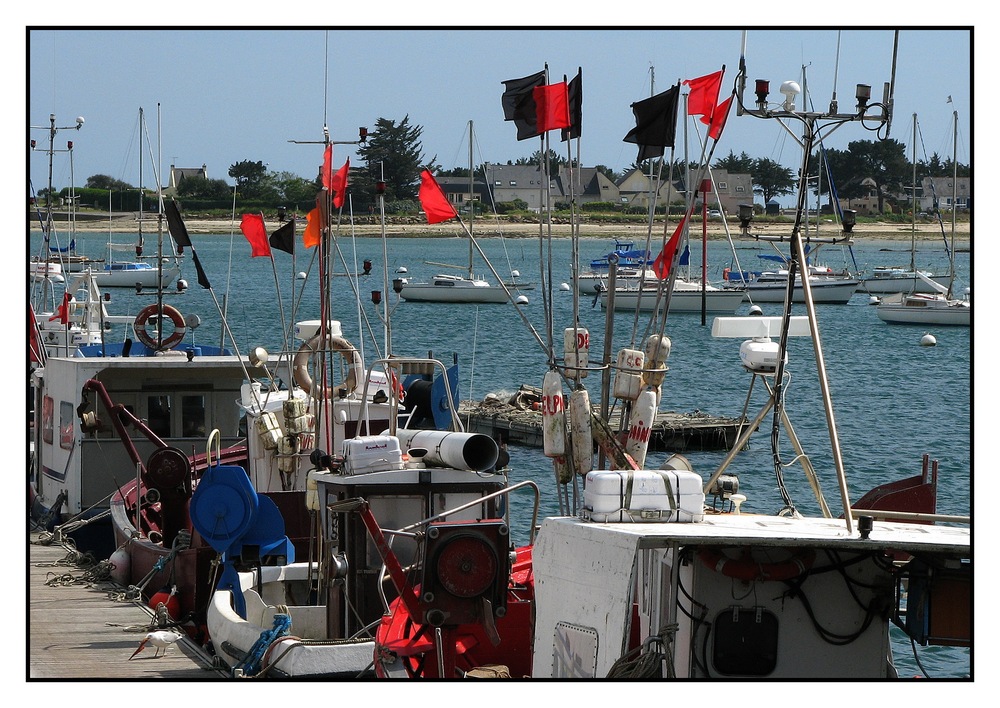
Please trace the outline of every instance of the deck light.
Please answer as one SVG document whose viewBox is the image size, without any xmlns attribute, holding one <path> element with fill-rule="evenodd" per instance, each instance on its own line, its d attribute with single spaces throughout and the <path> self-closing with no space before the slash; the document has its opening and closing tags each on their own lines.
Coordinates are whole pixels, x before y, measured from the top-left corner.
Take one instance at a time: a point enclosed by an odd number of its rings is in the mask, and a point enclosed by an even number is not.
<svg viewBox="0 0 1000 708">
<path fill-rule="evenodd" d="M 766 104 L 767 99 L 769 92 L 769 80 L 757 79 L 755 82 L 755 91 L 757 99 L 757 104 L 760 109 L 764 109 Z"/>
<path fill-rule="evenodd" d="M 870 85 L 862 84 L 857 84 L 856 91 L 857 105 L 858 111 L 864 111 L 867 107 L 871 93 L 871 89 Z"/>
<path fill-rule="evenodd" d="M 367 140 L 368 131 L 367 127 L 359 127 L 359 141 L 363 143 Z"/>
</svg>

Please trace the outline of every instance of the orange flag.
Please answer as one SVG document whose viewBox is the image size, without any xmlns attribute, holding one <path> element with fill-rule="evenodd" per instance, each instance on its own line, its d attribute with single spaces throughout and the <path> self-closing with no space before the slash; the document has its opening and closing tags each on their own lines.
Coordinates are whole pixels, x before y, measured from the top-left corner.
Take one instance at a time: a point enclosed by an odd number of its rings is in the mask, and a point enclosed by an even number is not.
<svg viewBox="0 0 1000 708">
<path fill-rule="evenodd" d="M 331 183 L 330 188 L 334 193 L 333 203 L 334 207 L 339 209 L 343 206 L 345 199 L 348 180 L 349 168 L 349 157 L 343 166 L 333 177 Z"/>
<path fill-rule="evenodd" d="M 65 292 L 61 303 L 54 314 L 49 317 L 49 321 L 59 320 L 60 324 L 68 324 L 69 320 L 69 304 L 72 298 L 69 292 Z"/>
<path fill-rule="evenodd" d="M 716 107 L 712 116 L 711 123 L 708 136 L 715 140 L 719 139 L 726 123 L 733 97 L 731 96 Z"/>
<path fill-rule="evenodd" d="M 438 223 L 457 217 L 457 213 L 445 195 L 429 170 L 425 168 L 421 174 L 421 185 L 419 189 L 419 199 L 425 213 L 428 225 Z"/>
<path fill-rule="evenodd" d="M 324 152 L 324 156 L 321 175 L 322 186 L 327 189 L 331 189 L 332 161 L 332 155 L 333 147 L 332 144 L 327 146 Z"/>
<path fill-rule="evenodd" d="M 685 214 L 677 226 L 675 231 L 654 261 L 652 268 L 660 280 L 665 280 L 669 275 L 672 264 L 688 214 Z"/>
<path fill-rule="evenodd" d="M 307 224 L 303 234 L 303 240 L 305 248 L 310 248 L 319 245 L 321 240 L 321 227 L 320 225 L 321 217 L 319 208 L 315 208 L 306 215 Z"/>
</svg>

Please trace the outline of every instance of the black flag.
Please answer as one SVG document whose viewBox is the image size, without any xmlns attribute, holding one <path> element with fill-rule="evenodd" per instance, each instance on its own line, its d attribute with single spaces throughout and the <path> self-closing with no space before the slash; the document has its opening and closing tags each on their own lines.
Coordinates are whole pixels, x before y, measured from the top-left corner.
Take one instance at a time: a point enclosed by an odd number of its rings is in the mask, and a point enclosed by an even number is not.
<svg viewBox="0 0 1000 708">
<path fill-rule="evenodd" d="M 665 147 L 674 147 L 680 85 L 678 84 L 663 92 L 643 100 L 631 104 L 637 125 L 624 137 L 622 141 L 639 144 L 638 162 L 663 155 Z"/>
<path fill-rule="evenodd" d="M 169 232 L 177 244 L 179 252 L 183 253 L 184 246 L 190 248 L 198 276 L 198 282 L 204 289 L 211 289 L 211 284 L 201 265 L 180 214 L 175 200 L 164 202 Z"/>
<path fill-rule="evenodd" d="M 580 137 L 582 130 L 582 68 L 579 68 L 577 76 L 568 82 L 568 99 L 571 127 L 562 129 L 561 136 L 562 141 Z"/>
<path fill-rule="evenodd" d="M 517 128 L 517 139 L 522 140 L 539 135 L 537 128 L 537 109 L 533 94 L 533 88 L 544 85 L 545 77 L 545 71 L 540 71 L 535 74 L 518 79 L 503 81 L 505 88 L 501 100 L 505 121 L 514 121 Z"/>
<path fill-rule="evenodd" d="M 271 234 L 268 241 L 272 247 L 290 254 L 294 255 L 294 244 L 296 229 L 296 219 L 293 217 Z"/>
</svg>

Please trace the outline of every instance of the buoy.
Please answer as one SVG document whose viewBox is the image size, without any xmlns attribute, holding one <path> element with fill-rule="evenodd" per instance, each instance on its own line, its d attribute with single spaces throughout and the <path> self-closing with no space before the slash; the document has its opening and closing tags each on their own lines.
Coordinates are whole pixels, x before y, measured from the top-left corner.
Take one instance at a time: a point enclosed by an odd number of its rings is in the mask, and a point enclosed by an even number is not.
<svg viewBox="0 0 1000 708">
<path fill-rule="evenodd" d="M 752 305 L 749 309 L 749 315 L 754 316 L 758 316 L 762 315 L 762 309 L 757 305 Z"/>
<path fill-rule="evenodd" d="M 570 287 L 568 283 L 564 282 L 560 284 L 560 290 L 564 292 L 569 291 Z"/>
<path fill-rule="evenodd" d="M 926 332 L 921 338 L 920 342 L 921 346 L 936 346 L 936 338 L 932 335 Z"/>
<path fill-rule="evenodd" d="M 591 410 L 588 391 L 582 388 L 572 392 L 570 399 L 570 426 L 573 456 L 573 466 L 577 474 L 584 477 L 592 470 L 593 448 L 593 442 L 591 422 Z"/>
<path fill-rule="evenodd" d="M 571 327 L 564 330 L 564 358 L 567 375 L 574 378 L 585 378 L 588 374 L 590 339 L 588 329 L 580 327 Z"/>
<path fill-rule="evenodd" d="M 557 372 L 549 371 L 544 375 L 542 390 L 542 409 L 543 445 L 544 455 L 548 457 L 560 457 L 565 455 L 565 404 L 562 388 L 561 378 Z"/>
<path fill-rule="evenodd" d="M 119 548 L 110 555 L 109 561 L 112 567 L 110 574 L 112 580 L 119 585 L 126 586 L 129 584 L 130 570 L 130 556 L 123 548 Z"/>
<path fill-rule="evenodd" d="M 670 339 L 664 335 L 653 334 L 649 336 L 644 344 L 645 367 L 642 375 L 643 383 L 648 386 L 657 387 L 662 385 L 667 370 L 666 362 L 670 355 L 671 345 Z"/>
<path fill-rule="evenodd" d="M 652 387 L 648 387 L 640 393 L 633 406 L 632 412 L 630 417 L 628 435 L 626 443 L 626 451 L 634 460 L 640 469 L 644 466 L 652 424 L 655 414 L 657 398 L 656 392 Z"/>
<path fill-rule="evenodd" d="M 515 302 L 516 304 L 523 305 L 528 304 L 529 301 L 526 295 L 520 295 L 516 298 Z"/>
<path fill-rule="evenodd" d="M 618 355 L 614 384 L 613 395 L 617 398 L 634 401 L 640 393 L 642 382 L 642 371 L 644 367 L 645 357 L 644 352 L 633 349 L 621 349 Z"/>
<path fill-rule="evenodd" d="M 879 297 L 872 295 L 874 296 L 870 296 L 869 301 L 869 305 L 876 305 L 880 304 L 881 300 Z"/>
<path fill-rule="evenodd" d="M 165 587 L 151 597 L 149 603 L 149 607 L 155 611 L 160 602 L 166 607 L 168 613 L 172 619 L 179 619 L 180 615 L 180 602 L 176 595 Z"/>
<path fill-rule="evenodd" d="M 301 271 L 297 273 L 297 279 L 301 280 L 305 280 L 306 278 L 306 273 Z"/>
<path fill-rule="evenodd" d="M 520 274 L 518 270 L 515 269 L 511 271 L 511 274 L 513 278 L 516 278 L 520 276 Z"/>
<path fill-rule="evenodd" d="M 401 266 L 396 269 L 396 273 L 399 273 L 404 274 L 408 272 L 407 268 L 405 266 Z"/>
</svg>

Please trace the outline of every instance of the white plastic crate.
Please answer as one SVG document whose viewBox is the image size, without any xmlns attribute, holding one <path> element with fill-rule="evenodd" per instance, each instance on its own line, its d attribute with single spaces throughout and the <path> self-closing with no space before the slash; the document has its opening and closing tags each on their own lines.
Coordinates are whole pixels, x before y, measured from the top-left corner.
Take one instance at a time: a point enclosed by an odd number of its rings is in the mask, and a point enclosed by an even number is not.
<svg viewBox="0 0 1000 708">
<path fill-rule="evenodd" d="M 596 470 L 588 473 L 585 481 L 583 518 L 597 522 L 699 522 L 703 520 L 705 497 L 702 487 L 703 481 L 697 473 L 685 470 L 647 470 L 625 471 Z"/>
</svg>

